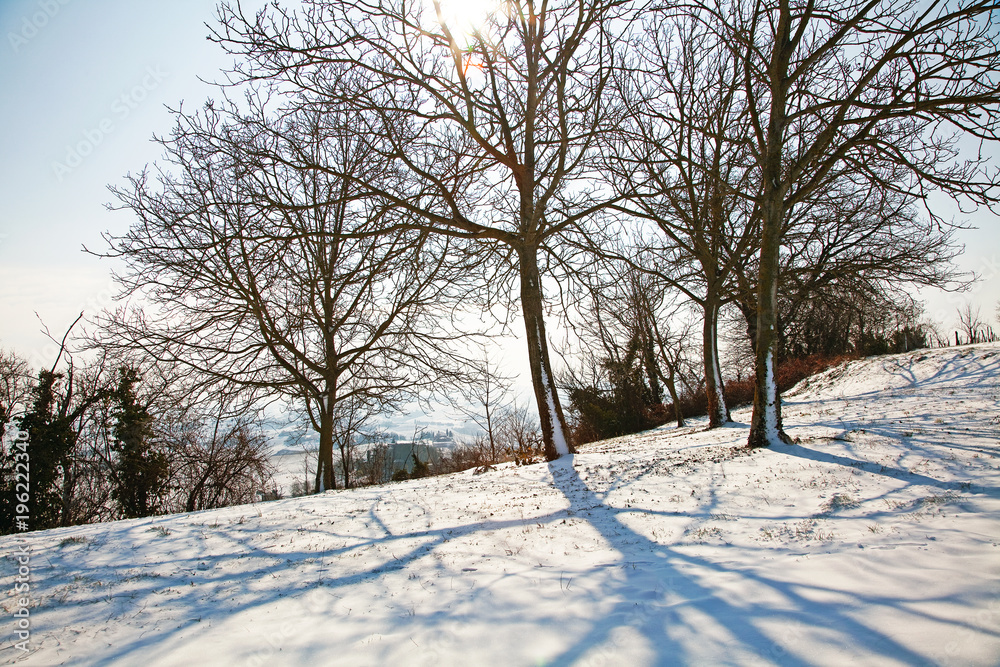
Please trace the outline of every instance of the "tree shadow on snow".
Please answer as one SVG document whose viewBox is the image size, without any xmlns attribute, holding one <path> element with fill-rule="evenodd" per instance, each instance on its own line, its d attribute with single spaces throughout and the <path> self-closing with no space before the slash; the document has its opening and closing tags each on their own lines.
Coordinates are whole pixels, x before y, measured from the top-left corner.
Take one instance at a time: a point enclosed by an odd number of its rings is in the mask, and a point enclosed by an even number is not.
<svg viewBox="0 0 1000 667">
<path fill-rule="evenodd" d="M 469 510 L 443 522 L 435 516 L 433 500 L 413 491 L 407 499 L 428 528 L 394 527 L 382 517 L 378 508 L 387 496 L 372 495 L 364 515 L 370 533 L 340 532 L 336 498 L 320 496 L 292 501 L 303 521 L 324 518 L 324 522 L 292 531 L 241 520 L 220 531 L 199 523 L 198 513 L 170 525 L 175 533 L 168 546 L 142 548 L 157 537 L 150 521 L 61 529 L 53 541 L 81 530 L 98 531 L 96 541 L 66 547 L 66 565 L 79 561 L 73 550 L 86 550 L 89 581 L 76 571 L 39 568 L 39 574 L 74 598 L 71 626 L 98 630 L 122 620 L 151 625 L 143 632 L 124 639 L 95 656 L 70 656 L 84 664 L 169 661 L 180 640 L 204 639 L 221 630 L 219 625 L 248 611 L 263 610 L 290 599 L 305 605 L 314 616 L 346 626 L 346 618 L 331 619 L 335 598 L 357 584 L 389 586 L 410 574 L 463 575 L 465 563 L 427 565 L 447 542 L 457 539 L 473 540 L 497 531 L 519 531 L 528 526 L 551 527 L 569 518 L 586 522 L 617 555 L 617 563 L 577 567 L 575 576 L 604 584 L 600 591 L 573 589 L 575 600 L 601 609 L 585 618 L 570 618 L 564 607 L 524 608 L 519 597 L 490 598 L 499 581 L 526 586 L 531 575 L 522 567 L 468 591 L 465 608 L 440 605 L 421 615 L 406 615 L 394 622 L 407 632 L 461 625 L 470 620 L 508 626 L 507 634 L 516 633 L 516 622 L 531 623 L 536 632 L 557 633 L 571 645 L 549 661 L 560 666 L 596 660 L 612 665 L 625 654 L 641 656 L 649 664 L 770 664 L 809 665 L 842 659 L 928 664 L 931 659 L 898 642 L 888 630 L 858 621 L 858 609 L 880 607 L 902 618 L 917 616 L 952 625 L 956 633 L 973 630 L 957 622 L 931 618 L 902 601 L 822 581 L 782 581 L 780 558 L 792 558 L 787 549 L 757 548 L 760 560 L 775 559 L 775 566 L 765 570 L 727 559 L 724 547 L 701 548 L 652 539 L 630 526 L 629 514 L 677 519 L 678 514 L 644 507 L 613 507 L 607 495 L 649 475 L 673 474 L 669 453 L 660 458 L 617 479 L 603 478 L 599 485 L 581 478 L 572 455 L 548 464 L 552 487 L 541 481 L 547 493 L 565 499 L 563 509 L 495 519 Z M 930 476 L 798 446 L 777 450 L 787 455 L 881 474 L 912 484 L 952 487 Z M 329 644 L 322 637 L 286 637 L 281 657 L 291 665 L 329 662 Z M 704 488 L 700 507 L 680 517 L 697 521 L 716 511 L 721 483 Z M 243 654 L 232 659 L 255 664 L 252 646 L 264 646 L 254 630 Z M 351 557 L 375 549 L 378 563 L 350 568 Z M 128 553 L 114 544 L 133 544 L 143 562 L 123 563 L 114 559 Z M 39 627 L 45 626 L 46 606 L 59 607 L 66 603 L 50 597 L 38 612 Z M 358 642 L 370 628 L 358 618 L 350 639 Z M 462 637 L 453 637 L 449 655 L 460 655 Z M 169 615 L 148 613 L 160 605 L 170 609 Z M 280 505 L 273 504 L 268 511 L 282 517 Z M 752 547 L 740 546 L 738 554 L 755 553 Z M 569 568 L 578 566 L 569 554 L 564 561 Z M 784 521 L 810 518 L 792 513 Z"/>
<path fill-rule="evenodd" d="M 828 664 L 832 655 L 849 656 L 862 662 L 882 659 L 909 664 L 932 664 L 931 659 L 908 648 L 885 631 L 855 619 L 856 610 L 867 605 L 887 605 L 909 614 L 915 613 L 901 601 L 866 595 L 850 590 L 830 588 L 822 583 L 785 582 L 732 563 L 691 555 L 692 549 L 657 542 L 630 528 L 621 518 L 635 509 L 610 507 L 580 477 L 569 456 L 549 464 L 554 483 L 570 503 L 570 512 L 586 519 L 621 556 L 621 578 L 606 591 L 606 598 L 619 600 L 609 613 L 601 614 L 552 665 L 568 665 L 603 656 L 609 665 L 627 643 L 643 642 L 651 664 L 740 664 L 755 663 L 793 665 Z M 833 592 L 838 601 L 816 602 L 817 594 Z M 791 557 L 786 553 L 762 553 L 761 557 Z"/>
</svg>

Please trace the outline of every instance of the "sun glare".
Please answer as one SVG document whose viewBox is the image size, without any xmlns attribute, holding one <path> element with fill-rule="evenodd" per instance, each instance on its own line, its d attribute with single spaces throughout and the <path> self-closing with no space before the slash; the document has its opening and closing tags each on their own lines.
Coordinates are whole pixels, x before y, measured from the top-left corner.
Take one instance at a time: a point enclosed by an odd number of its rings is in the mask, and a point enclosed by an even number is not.
<svg viewBox="0 0 1000 667">
<path fill-rule="evenodd" d="M 436 5 L 440 7 L 442 18 L 453 34 L 459 34 L 469 37 L 484 26 L 487 17 L 499 8 L 500 0 L 425 0 L 431 13 L 436 13 L 437 9 Z"/>
</svg>

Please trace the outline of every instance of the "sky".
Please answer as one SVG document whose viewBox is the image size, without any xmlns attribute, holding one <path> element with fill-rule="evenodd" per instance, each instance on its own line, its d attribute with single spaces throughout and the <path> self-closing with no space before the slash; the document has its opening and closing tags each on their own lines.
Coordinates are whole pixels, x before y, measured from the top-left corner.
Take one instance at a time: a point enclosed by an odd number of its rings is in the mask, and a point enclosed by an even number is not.
<svg viewBox="0 0 1000 667">
<path fill-rule="evenodd" d="M 173 125 L 165 105 L 199 105 L 214 93 L 199 77 L 212 80 L 231 59 L 205 38 L 215 10 L 213 2 L 186 0 L 163 2 L 112 0 L 3 0 L 0 5 L 0 151 L 0 199 L 3 203 L 0 220 L 0 346 L 18 351 L 36 366 L 54 359 L 54 348 L 40 332 L 43 323 L 60 336 L 82 310 L 88 317 L 113 304 L 114 286 L 110 279 L 111 262 L 83 253 L 84 246 L 98 252 L 106 248 L 103 232 L 122 233 L 129 227 L 129 213 L 105 209 L 112 198 L 107 188 L 160 157 L 160 148 L 150 141 L 154 133 L 164 133 Z"/>
<path fill-rule="evenodd" d="M 174 0 L 167 2 L 112 0 L 0 0 L 0 202 L 0 347 L 17 351 L 35 367 L 51 364 L 57 349 L 41 332 L 43 322 L 58 338 L 82 310 L 89 317 L 114 304 L 115 287 L 109 276 L 114 263 L 82 252 L 84 246 L 98 253 L 106 248 L 102 233 L 122 234 L 131 222 L 130 213 L 105 209 L 112 197 L 106 188 L 156 160 L 162 151 L 150 138 L 168 131 L 173 123 L 166 106 L 194 108 L 219 92 L 203 80 L 216 80 L 232 60 L 207 39 L 207 23 L 214 23 L 215 3 L 210 0 Z M 928 315 L 950 327 L 954 325 L 956 308 L 971 299 L 991 320 L 1000 295 L 1000 221 L 987 212 L 968 217 L 966 222 L 979 228 L 959 235 L 968 248 L 960 266 L 981 274 L 983 279 L 970 293 L 955 295 L 927 294 Z"/>
</svg>

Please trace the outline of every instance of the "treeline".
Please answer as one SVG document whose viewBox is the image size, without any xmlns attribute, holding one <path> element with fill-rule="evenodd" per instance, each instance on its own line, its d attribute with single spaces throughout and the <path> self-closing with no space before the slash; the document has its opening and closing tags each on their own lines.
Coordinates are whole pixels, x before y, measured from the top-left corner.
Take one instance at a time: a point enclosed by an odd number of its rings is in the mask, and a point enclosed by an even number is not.
<svg viewBox="0 0 1000 667">
<path fill-rule="evenodd" d="M 189 386 L 180 375 L 162 372 L 163 367 L 96 356 L 79 365 L 62 349 L 51 369 L 33 369 L 13 352 L 0 352 L 0 437 L 4 444 L 0 457 L 0 492 L 5 500 L 0 507 L 0 534 L 219 507 L 256 501 L 273 489 L 269 448 L 259 423 L 245 416 L 226 416 L 226 406 L 188 392 Z"/>
<path fill-rule="evenodd" d="M 683 308 L 661 297 L 670 291 L 652 289 L 653 282 L 633 268 L 616 285 L 640 285 L 615 299 L 606 287 L 592 294 L 578 326 L 580 351 L 569 364 L 562 383 L 570 400 L 575 440 L 579 443 L 636 432 L 675 420 L 679 426 L 690 417 L 706 415 L 713 403 L 705 383 L 704 360 L 697 337 L 692 332 L 698 318 L 683 314 Z M 847 359 L 949 344 L 936 324 L 922 319 L 920 306 L 903 292 L 884 292 L 880 294 L 844 293 L 833 299 L 819 291 L 810 296 L 796 295 L 804 304 L 795 309 L 784 288 L 779 292 L 778 347 L 775 383 L 781 393 L 802 379 Z M 729 345 L 728 363 L 720 363 L 716 401 L 727 406 L 751 404 L 755 394 L 752 341 L 745 331 L 746 321 L 731 300 L 722 301 L 730 305 L 730 317 L 721 330 Z"/>
</svg>

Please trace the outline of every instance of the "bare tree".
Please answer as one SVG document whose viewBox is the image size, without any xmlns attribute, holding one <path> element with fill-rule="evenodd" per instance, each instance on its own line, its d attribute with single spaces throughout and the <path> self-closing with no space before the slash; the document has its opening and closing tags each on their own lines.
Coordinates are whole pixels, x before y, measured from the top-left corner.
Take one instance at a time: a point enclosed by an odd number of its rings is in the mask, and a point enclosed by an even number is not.
<svg viewBox="0 0 1000 667">
<path fill-rule="evenodd" d="M 30 368 L 25 360 L 12 351 L 0 350 L 0 441 L 3 441 L 7 425 L 17 414 L 22 413 L 27 407 L 26 402 L 30 392 Z"/>
<path fill-rule="evenodd" d="M 694 371 L 697 356 L 692 350 L 692 322 L 681 319 L 679 326 L 674 320 L 656 324 L 653 332 L 662 380 L 670 395 L 677 427 L 685 427 L 685 422 L 680 389 L 689 396 L 696 393 L 689 379 L 697 377 Z"/>
<path fill-rule="evenodd" d="M 171 462 L 170 484 L 174 491 L 170 510 L 188 512 L 253 502 L 271 489 L 274 470 L 270 460 L 267 440 L 259 426 L 247 418 L 229 420 L 217 414 L 203 420 L 181 424 L 178 431 L 160 437 L 168 440 Z"/>
<path fill-rule="evenodd" d="M 537 420 L 532 416 L 529 404 L 523 404 L 516 401 L 503 408 L 498 416 L 498 439 L 502 444 L 508 455 L 519 465 L 533 463 L 537 457 L 543 454 L 543 443 Z"/>
<path fill-rule="evenodd" d="M 474 441 L 474 446 L 483 452 L 483 461 L 477 465 L 497 463 L 502 459 L 504 447 L 500 437 L 501 417 L 508 408 L 511 402 L 510 393 L 511 379 L 499 373 L 499 364 L 493 364 L 484 346 L 479 362 L 475 366 L 476 381 L 466 386 L 462 394 L 462 401 L 453 403 L 454 407 L 481 430 L 483 434 Z"/>
<path fill-rule="evenodd" d="M 606 261 L 579 275 L 584 296 L 577 303 L 578 314 L 573 323 L 573 330 L 580 344 L 579 352 L 564 355 L 567 368 L 561 383 L 567 387 L 579 418 L 578 432 L 588 439 L 614 436 L 655 426 L 666 420 L 662 412 L 665 388 L 670 397 L 679 423 L 683 424 L 678 386 L 687 385 L 690 329 L 689 323 L 679 316 L 681 309 L 673 283 L 641 261 Z M 604 255 L 622 255 L 626 252 L 620 249 Z"/>
<path fill-rule="evenodd" d="M 760 206 L 757 194 L 760 173 L 754 153 L 754 126 L 749 112 L 745 62 L 741 49 L 725 46 L 731 35 L 711 23 L 685 14 L 678 17 L 673 7 L 654 10 L 648 28 L 658 39 L 639 38 L 621 69 L 618 89 L 629 112 L 606 166 L 627 201 L 629 214 L 653 223 L 641 231 L 646 254 L 638 264 L 652 271 L 658 267 L 703 310 L 703 354 L 710 421 L 714 426 L 728 419 L 717 349 L 718 311 L 727 301 L 734 300 L 746 318 L 751 344 L 756 346 Z M 784 329 L 824 293 L 853 286 L 882 300 L 895 295 L 905 301 L 902 284 L 961 287 L 962 281 L 949 262 L 962 250 L 952 243 L 952 229 L 932 217 L 921 218 L 907 183 L 908 170 L 884 165 L 878 179 L 869 179 L 846 163 L 828 173 L 822 185 L 801 198 L 784 216 L 778 283 L 776 329 L 778 356 L 784 351 Z M 666 244 L 650 243 L 659 235 Z"/>
<path fill-rule="evenodd" d="M 966 302 L 958 311 L 960 329 L 970 344 L 982 342 L 987 339 L 989 332 L 988 325 L 985 319 L 982 318 L 980 308 L 976 306 L 973 306 L 971 302 Z"/>
<path fill-rule="evenodd" d="M 750 130 L 740 87 L 740 61 L 713 42 L 713 35 L 703 24 L 686 17 L 677 18 L 662 10 L 648 14 L 646 32 L 634 39 L 629 58 L 620 65 L 616 88 L 627 111 L 607 152 L 604 165 L 613 186 L 628 203 L 618 208 L 646 223 L 638 231 L 639 258 L 635 264 L 642 270 L 650 271 L 682 292 L 701 309 L 703 373 L 711 428 L 729 422 L 718 349 L 718 312 L 730 297 L 733 273 L 748 263 L 755 250 L 756 227 L 745 197 L 751 175 Z"/>
<path fill-rule="evenodd" d="M 358 461 L 358 473 L 357 478 L 363 483 L 369 485 L 381 484 L 391 480 L 393 473 L 393 450 L 391 445 L 387 443 L 381 438 L 373 438 L 365 445 L 364 458 Z"/>
<path fill-rule="evenodd" d="M 595 187 L 593 153 L 609 123 L 604 92 L 613 64 L 612 42 L 621 32 L 630 3 L 620 0 L 545 2 L 514 0 L 505 2 L 470 33 L 449 22 L 440 4 L 386 0 L 308 2 L 297 15 L 279 9 L 247 19 L 238 8 L 224 5 L 217 40 L 233 53 L 248 58 L 236 73 L 244 80 L 265 80 L 304 91 L 330 103 L 383 114 L 366 130 L 382 140 L 383 159 L 390 159 L 408 178 L 393 188 L 365 186 L 412 216 L 405 224 L 437 235 L 474 240 L 484 255 L 492 253 L 498 275 L 489 288 L 519 304 L 524 322 L 533 387 L 548 459 L 572 452 L 550 362 L 544 319 L 543 275 L 560 262 L 559 239 L 572 232 L 608 201 Z M 371 84 L 363 90 L 330 86 L 328 70 L 345 66 L 367 73 Z M 358 183 L 364 178 L 344 173 Z"/>
<path fill-rule="evenodd" d="M 387 164 L 369 150 L 363 119 L 345 109 L 269 108 L 267 100 L 251 91 L 241 112 L 233 105 L 208 104 L 200 114 L 177 113 L 174 134 L 161 141 L 167 156 L 153 178 L 146 172 L 129 178 L 126 186 L 112 189 L 122 208 L 131 210 L 138 220 L 126 235 L 107 238 L 111 246 L 106 255 L 124 259 L 127 269 L 119 278 L 124 296 L 145 304 L 145 309 L 122 309 L 100 320 L 102 345 L 138 350 L 158 360 L 188 367 L 198 376 L 243 392 L 247 403 L 284 397 L 302 408 L 321 439 L 314 490 L 335 488 L 333 444 L 348 442 L 357 424 L 343 421 L 343 406 L 351 404 L 353 416 L 388 410 L 458 368 L 450 323 L 460 282 L 450 272 L 465 268 L 451 250 L 458 242 L 393 223 L 393 212 L 339 173 L 349 173 L 369 184 L 385 182 L 393 177 Z"/>
<path fill-rule="evenodd" d="M 368 400 L 364 400 L 362 396 L 356 395 L 338 403 L 334 417 L 335 429 L 335 443 L 340 454 L 340 465 L 342 472 L 344 488 L 350 488 L 352 481 L 352 475 L 356 465 L 355 452 L 358 439 L 363 435 L 362 430 L 371 419 L 381 412 L 380 404 Z"/>
<path fill-rule="evenodd" d="M 911 286 L 932 286 L 952 290 L 962 289 L 971 278 L 956 269 L 952 261 L 963 249 L 954 243 L 954 229 L 922 214 L 913 198 L 890 187 L 888 182 L 860 181 L 846 169 L 836 181 L 814 196 L 800 203 L 786 216 L 780 261 L 776 329 L 779 362 L 790 349 L 789 341 L 819 303 L 834 310 L 838 310 L 838 293 L 848 299 L 839 305 L 850 311 L 851 303 L 878 303 L 900 312 L 914 309 L 907 288 Z M 735 267 L 734 299 L 745 319 L 751 344 L 756 346 L 757 304 L 759 262 L 755 260 Z"/>
<path fill-rule="evenodd" d="M 1000 37 L 994 27 L 992 1 L 841 0 L 793 2 L 789 0 L 754 0 L 738 4 L 697 3 L 692 9 L 720 34 L 720 44 L 732 50 L 741 63 L 747 110 L 753 128 L 754 152 L 759 181 L 755 202 L 761 221 L 760 259 L 757 286 L 756 390 L 749 446 L 765 446 L 789 440 L 782 429 L 779 397 L 774 380 L 777 349 L 777 310 L 781 250 L 787 220 L 796 208 L 848 174 L 860 182 L 872 183 L 926 204 L 926 192 L 936 189 L 977 205 L 994 202 L 996 182 L 987 170 L 988 160 L 982 155 L 959 156 L 957 138 L 962 135 L 986 141 L 996 140 L 1000 121 Z"/>
</svg>

